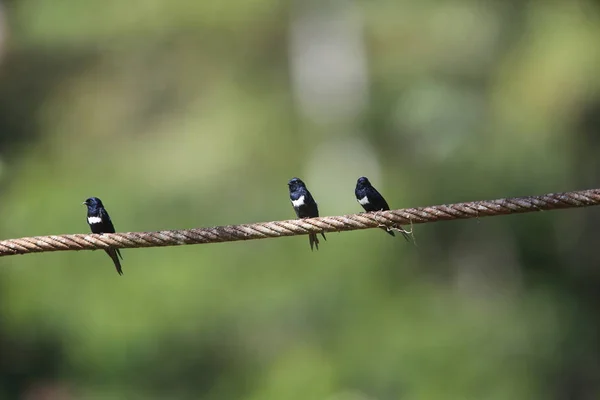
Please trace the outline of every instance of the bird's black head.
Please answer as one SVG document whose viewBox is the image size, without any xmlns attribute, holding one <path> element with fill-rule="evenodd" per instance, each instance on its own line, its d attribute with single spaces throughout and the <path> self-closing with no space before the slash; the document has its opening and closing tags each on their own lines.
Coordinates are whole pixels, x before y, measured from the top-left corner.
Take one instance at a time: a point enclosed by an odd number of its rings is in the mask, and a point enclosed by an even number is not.
<svg viewBox="0 0 600 400">
<path fill-rule="evenodd" d="M 87 199 L 82 203 L 88 207 L 88 209 L 93 209 L 101 207 L 103 207 L 102 201 L 99 198 L 95 197 L 91 197 Z"/>
<path fill-rule="evenodd" d="M 359 177 L 357 181 L 357 187 L 370 187 L 371 185 L 370 181 L 365 177 Z"/>
<path fill-rule="evenodd" d="M 306 187 L 304 183 L 301 179 L 297 178 L 293 178 L 288 182 L 288 186 L 290 191 L 291 192 L 295 191 L 301 188 L 305 188 Z"/>
</svg>

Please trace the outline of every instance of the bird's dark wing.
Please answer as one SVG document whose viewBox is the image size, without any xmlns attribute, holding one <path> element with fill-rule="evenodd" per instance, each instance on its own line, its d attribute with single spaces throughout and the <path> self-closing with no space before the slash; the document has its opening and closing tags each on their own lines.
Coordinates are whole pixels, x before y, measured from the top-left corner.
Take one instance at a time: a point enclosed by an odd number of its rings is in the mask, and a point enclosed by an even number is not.
<svg viewBox="0 0 600 400">
<path fill-rule="evenodd" d="M 390 209 L 388 204 L 381 194 L 374 188 L 370 188 L 369 198 L 378 211 L 383 210 L 388 210 Z"/>
<path fill-rule="evenodd" d="M 105 209 L 101 209 L 101 216 L 103 223 L 103 233 L 115 233 L 116 231 L 109 215 Z M 109 253 L 109 254 L 115 263 L 115 265 L 122 276 L 121 267 L 117 257 L 123 258 L 119 249 L 110 249 L 113 254 Z M 113 257 L 114 254 L 114 259 Z"/>
<path fill-rule="evenodd" d="M 309 207 L 308 210 L 308 215 L 311 217 L 318 217 L 319 213 L 318 206 L 311 194 L 308 192 L 307 200 L 308 199 L 309 199 L 308 203 L 307 203 Z M 318 251 L 318 241 L 316 235 L 314 235 L 314 240 Z M 327 240 L 324 233 L 322 232 L 321 234 L 325 240 Z"/>
<path fill-rule="evenodd" d="M 113 224 L 109 215 L 105 209 L 102 209 L 100 213 L 101 218 L 102 220 L 104 231 L 103 233 L 115 233 L 115 229 Z"/>
<path fill-rule="evenodd" d="M 307 215 L 307 217 L 318 217 L 319 215 L 318 205 L 317 204 L 309 191 L 308 190 L 306 191 L 305 200 Z"/>
</svg>

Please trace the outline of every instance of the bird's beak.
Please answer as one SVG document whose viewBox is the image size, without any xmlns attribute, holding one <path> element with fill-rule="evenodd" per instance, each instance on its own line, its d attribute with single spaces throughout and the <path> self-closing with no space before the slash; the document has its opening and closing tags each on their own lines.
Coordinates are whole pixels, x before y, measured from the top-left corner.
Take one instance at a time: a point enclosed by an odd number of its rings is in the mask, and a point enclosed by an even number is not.
<svg viewBox="0 0 600 400">
<path fill-rule="evenodd" d="M 87 205 L 86 202 L 83 202 L 82 205 Z"/>
</svg>

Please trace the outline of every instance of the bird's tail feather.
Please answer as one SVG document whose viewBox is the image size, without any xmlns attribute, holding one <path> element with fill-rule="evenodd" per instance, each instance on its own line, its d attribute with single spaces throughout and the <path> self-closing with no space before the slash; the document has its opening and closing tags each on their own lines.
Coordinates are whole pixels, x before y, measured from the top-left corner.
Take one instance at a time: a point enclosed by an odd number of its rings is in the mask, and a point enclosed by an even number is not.
<svg viewBox="0 0 600 400">
<path fill-rule="evenodd" d="M 121 265 L 119 259 L 120 253 L 118 249 L 107 249 L 106 252 L 111 258 L 113 261 L 116 269 L 119 275 L 123 275 L 123 273 Z"/>
<path fill-rule="evenodd" d="M 311 252 L 313 249 L 313 245 L 318 250 L 319 241 L 317 235 L 315 234 L 309 234 L 309 241 L 311 249 Z"/>
</svg>

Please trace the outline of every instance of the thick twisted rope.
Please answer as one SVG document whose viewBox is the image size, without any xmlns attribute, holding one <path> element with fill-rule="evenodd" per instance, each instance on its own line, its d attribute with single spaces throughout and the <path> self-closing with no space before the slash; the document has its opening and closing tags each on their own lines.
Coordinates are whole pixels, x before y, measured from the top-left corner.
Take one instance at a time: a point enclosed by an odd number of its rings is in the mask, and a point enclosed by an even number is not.
<svg viewBox="0 0 600 400">
<path fill-rule="evenodd" d="M 539 211 L 591 206 L 600 204 L 600 189 L 588 190 L 521 197 L 414 208 L 296 220 L 290 220 L 178 230 L 170 230 L 151 232 L 135 232 L 104 234 L 74 234 L 28 237 L 0 241 L 0 256 L 4 256 L 37 252 L 105 249 L 110 247 L 119 248 L 135 248 L 238 241 L 300 235 L 311 233 L 336 232 L 383 227 L 398 229 L 400 225 L 418 224 L 438 221 L 473 218 Z"/>
</svg>

